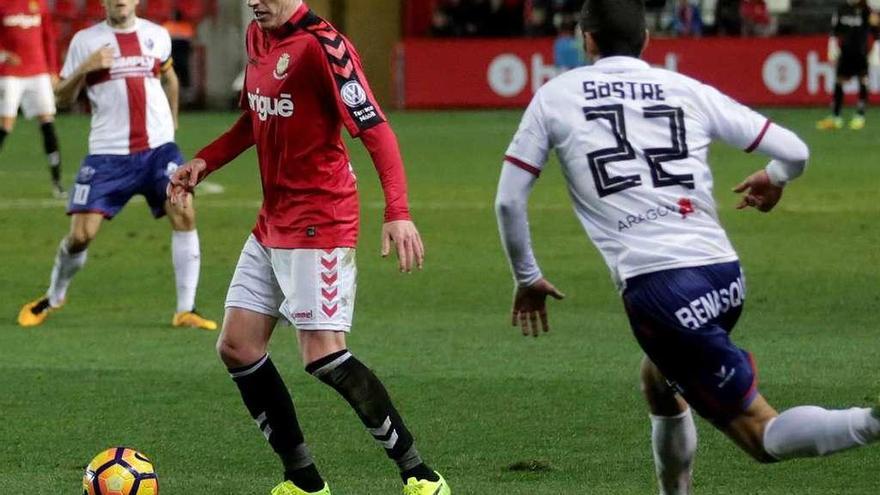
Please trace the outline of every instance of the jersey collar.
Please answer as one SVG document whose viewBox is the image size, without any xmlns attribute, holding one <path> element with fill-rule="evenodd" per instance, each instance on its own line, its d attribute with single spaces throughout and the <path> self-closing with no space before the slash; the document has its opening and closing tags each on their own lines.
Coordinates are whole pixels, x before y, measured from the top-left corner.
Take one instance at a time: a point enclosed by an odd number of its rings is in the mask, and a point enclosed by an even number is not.
<svg viewBox="0 0 880 495">
<path fill-rule="evenodd" d="M 106 27 L 110 30 L 115 33 L 126 34 L 131 33 L 137 31 L 141 23 L 141 18 L 135 17 L 133 25 L 129 28 L 123 29 L 116 28 L 110 25 L 107 20 L 103 21 Z"/>
<path fill-rule="evenodd" d="M 277 28 L 268 32 L 274 37 L 284 38 L 292 34 L 299 29 L 301 23 L 307 16 L 311 9 L 303 1 L 300 6 L 293 14 L 289 20 Z"/>
<path fill-rule="evenodd" d="M 651 66 L 645 61 L 638 58 L 625 56 L 612 56 L 610 57 L 603 57 L 593 63 L 593 66 L 598 69 L 604 71 L 612 71 L 647 69 Z"/>
</svg>

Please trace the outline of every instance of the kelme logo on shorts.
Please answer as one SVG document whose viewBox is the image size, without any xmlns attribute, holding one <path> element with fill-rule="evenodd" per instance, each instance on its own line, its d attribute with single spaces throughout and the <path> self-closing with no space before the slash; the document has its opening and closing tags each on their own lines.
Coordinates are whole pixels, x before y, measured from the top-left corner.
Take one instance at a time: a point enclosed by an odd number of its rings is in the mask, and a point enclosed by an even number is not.
<svg viewBox="0 0 880 495">
<path fill-rule="evenodd" d="M 279 98 L 272 98 L 260 94 L 260 89 L 256 89 L 256 94 L 247 92 L 249 106 L 252 111 L 256 113 L 261 121 L 266 121 L 269 116 L 290 117 L 294 114 L 294 104 L 291 95 L 286 93 L 282 93 Z"/>
</svg>

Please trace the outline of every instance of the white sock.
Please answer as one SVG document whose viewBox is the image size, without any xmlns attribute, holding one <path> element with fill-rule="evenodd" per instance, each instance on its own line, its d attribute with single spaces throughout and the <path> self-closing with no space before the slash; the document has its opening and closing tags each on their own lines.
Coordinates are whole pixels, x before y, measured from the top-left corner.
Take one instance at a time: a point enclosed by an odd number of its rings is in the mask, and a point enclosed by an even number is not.
<svg viewBox="0 0 880 495">
<path fill-rule="evenodd" d="M 172 231 L 172 258 L 175 274 L 177 297 L 177 312 L 193 311 L 195 304 L 195 297 L 199 279 L 200 267 L 200 245 L 197 230 L 189 231 Z"/>
<path fill-rule="evenodd" d="M 771 455 L 780 460 L 798 458 L 823 456 L 863 445 L 880 440 L 880 420 L 873 416 L 871 409 L 854 408 L 846 410 L 828 410 L 814 406 L 800 406 L 785 411 L 768 423 L 764 433 L 764 449 Z"/>
<path fill-rule="evenodd" d="M 691 410 L 688 410 L 676 416 L 670 417 L 651 415 L 652 431 L 652 444 L 655 463 L 655 467 L 661 495 L 686 495 L 690 493 L 692 484 L 691 478 L 694 458 L 697 447 L 697 433 Z"/>
<path fill-rule="evenodd" d="M 57 251 L 50 279 L 50 286 L 46 294 L 52 307 L 58 307 L 62 305 L 66 297 L 66 292 L 73 277 L 85 263 L 87 258 L 87 250 L 73 254 L 68 253 L 66 238 L 61 241 Z"/>
</svg>

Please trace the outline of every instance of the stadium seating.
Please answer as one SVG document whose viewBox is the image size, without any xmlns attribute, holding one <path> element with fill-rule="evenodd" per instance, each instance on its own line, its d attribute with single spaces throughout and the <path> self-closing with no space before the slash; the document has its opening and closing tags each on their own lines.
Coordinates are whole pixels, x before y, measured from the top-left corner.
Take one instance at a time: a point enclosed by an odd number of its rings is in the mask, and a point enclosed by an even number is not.
<svg viewBox="0 0 880 495">
<path fill-rule="evenodd" d="M 141 15 L 152 21 L 161 24 L 173 18 L 175 5 L 174 7 L 172 0 L 151 0 L 146 4 L 145 9 L 142 5 L 141 11 L 142 9 Z M 179 2 L 183 4 L 192 3 L 200 3 L 198 2 Z"/>
</svg>

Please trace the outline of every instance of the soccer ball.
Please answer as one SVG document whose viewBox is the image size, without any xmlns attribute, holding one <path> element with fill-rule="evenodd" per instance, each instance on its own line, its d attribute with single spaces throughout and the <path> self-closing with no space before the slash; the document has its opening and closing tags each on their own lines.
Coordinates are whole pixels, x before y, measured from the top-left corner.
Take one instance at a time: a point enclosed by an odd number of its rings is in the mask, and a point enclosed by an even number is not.
<svg viewBox="0 0 880 495">
<path fill-rule="evenodd" d="M 151 461 L 144 455 L 132 449 L 121 447 L 114 447 L 106 450 L 95 457 L 86 469 L 83 481 L 83 495 L 158 495 L 158 479 Z"/>
</svg>

